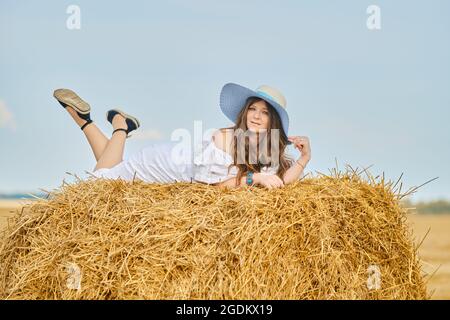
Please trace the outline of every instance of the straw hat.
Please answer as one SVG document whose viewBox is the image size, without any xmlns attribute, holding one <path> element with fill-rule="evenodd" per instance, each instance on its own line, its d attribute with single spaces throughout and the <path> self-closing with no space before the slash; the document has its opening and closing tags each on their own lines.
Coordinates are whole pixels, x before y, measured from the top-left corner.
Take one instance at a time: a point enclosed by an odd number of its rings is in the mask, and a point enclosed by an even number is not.
<svg viewBox="0 0 450 320">
<path fill-rule="evenodd" d="M 269 103 L 279 114 L 284 132 L 288 136 L 289 118 L 286 109 L 286 105 L 287 103 L 285 98 L 280 91 L 272 87 L 265 85 L 259 86 L 255 91 L 233 83 L 228 83 L 222 87 L 220 98 L 220 107 L 223 113 L 232 121 L 236 123 L 238 116 L 246 101 L 250 97 L 257 97 L 262 99 Z"/>
</svg>

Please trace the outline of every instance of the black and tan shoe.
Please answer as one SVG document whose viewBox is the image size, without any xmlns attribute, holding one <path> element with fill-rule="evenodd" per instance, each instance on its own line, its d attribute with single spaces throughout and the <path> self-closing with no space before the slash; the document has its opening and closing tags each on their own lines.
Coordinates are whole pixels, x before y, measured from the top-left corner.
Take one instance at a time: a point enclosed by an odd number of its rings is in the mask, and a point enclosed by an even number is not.
<svg viewBox="0 0 450 320">
<path fill-rule="evenodd" d="M 90 119 L 90 109 L 91 111 L 90 105 L 79 97 L 76 93 L 69 89 L 56 89 L 53 95 L 61 105 L 65 108 L 69 106 L 73 108 L 81 118 L 86 120 Z"/>
<path fill-rule="evenodd" d="M 79 97 L 76 93 L 69 89 L 62 89 L 64 88 L 55 90 L 53 95 L 57 100 L 64 108 L 71 107 L 77 112 L 78 116 L 87 121 L 80 129 L 82 130 L 89 124 L 93 122 L 90 117 L 90 109 L 91 111 L 90 105 Z"/>
<path fill-rule="evenodd" d="M 127 126 L 127 129 L 122 129 L 122 128 L 114 130 L 113 133 L 117 131 L 125 131 L 128 138 L 128 134 L 133 131 L 140 127 L 140 124 L 138 119 L 130 115 L 125 113 L 122 111 L 118 109 L 112 109 L 107 112 L 106 117 L 108 122 L 112 123 L 114 116 L 118 114 L 122 115 L 125 118 Z"/>
</svg>

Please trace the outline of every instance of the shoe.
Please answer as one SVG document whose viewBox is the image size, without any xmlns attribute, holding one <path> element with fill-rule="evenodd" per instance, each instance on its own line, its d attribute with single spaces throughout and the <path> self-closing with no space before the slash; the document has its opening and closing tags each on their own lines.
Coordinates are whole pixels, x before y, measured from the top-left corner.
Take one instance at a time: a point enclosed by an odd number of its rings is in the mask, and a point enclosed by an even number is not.
<svg viewBox="0 0 450 320">
<path fill-rule="evenodd" d="M 138 119 L 130 115 L 129 115 L 118 109 L 113 109 L 108 111 L 106 115 L 107 119 L 107 121 L 111 123 L 112 124 L 113 119 L 115 115 L 119 114 L 121 115 L 126 119 L 127 129 L 120 129 L 120 130 L 124 131 L 128 134 L 133 131 L 140 127 L 140 123 L 139 123 Z M 120 131 L 117 129 L 113 131 Z"/>
<path fill-rule="evenodd" d="M 73 108 L 82 119 L 89 121 L 90 119 L 90 109 L 91 111 L 90 105 L 80 98 L 76 93 L 71 90 L 67 89 L 56 89 L 53 95 L 61 105 L 65 108 L 68 106 Z"/>
</svg>

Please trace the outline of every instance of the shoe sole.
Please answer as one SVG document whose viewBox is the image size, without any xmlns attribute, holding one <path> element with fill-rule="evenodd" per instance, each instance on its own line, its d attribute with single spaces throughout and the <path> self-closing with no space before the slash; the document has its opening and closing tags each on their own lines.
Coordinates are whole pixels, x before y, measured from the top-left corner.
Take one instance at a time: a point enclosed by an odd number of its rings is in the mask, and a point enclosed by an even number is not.
<svg viewBox="0 0 450 320">
<path fill-rule="evenodd" d="M 126 119 L 128 119 L 134 122 L 136 126 L 136 129 L 140 127 L 140 123 L 138 119 L 133 116 L 130 115 L 124 112 L 119 109 L 111 109 L 113 110 L 109 110 L 106 114 L 106 118 L 108 119 L 109 112 L 111 111 L 115 111 L 120 114 Z M 112 124 L 112 119 L 110 123 Z"/>
<path fill-rule="evenodd" d="M 53 96 L 61 103 L 71 107 L 81 114 L 89 114 L 91 109 L 89 104 L 80 98 L 76 93 L 71 90 L 67 89 L 57 89 L 56 91 L 55 89 Z"/>
</svg>

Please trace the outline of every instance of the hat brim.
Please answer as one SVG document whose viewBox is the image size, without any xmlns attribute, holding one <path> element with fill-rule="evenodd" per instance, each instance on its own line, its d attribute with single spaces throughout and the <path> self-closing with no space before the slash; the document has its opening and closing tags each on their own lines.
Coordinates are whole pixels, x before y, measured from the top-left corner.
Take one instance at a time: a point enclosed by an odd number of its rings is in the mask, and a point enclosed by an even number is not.
<svg viewBox="0 0 450 320">
<path fill-rule="evenodd" d="M 285 109 L 275 101 L 274 101 L 267 96 L 259 93 L 255 91 L 234 83 L 228 83 L 221 89 L 220 100 L 220 107 L 222 111 L 228 119 L 235 123 L 240 112 L 248 98 L 253 97 L 257 97 L 262 99 L 271 105 L 276 110 L 280 117 L 282 125 L 282 128 L 287 138 L 288 135 L 289 121 L 288 115 Z M 289 140 L 287 144 L 292 144 Z"/>
</svg>

